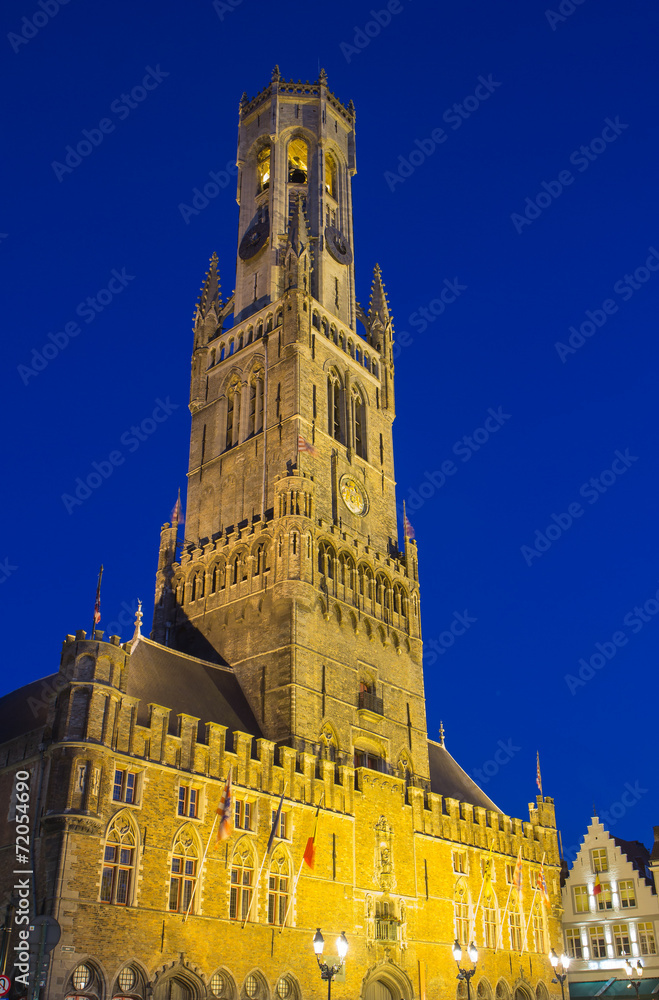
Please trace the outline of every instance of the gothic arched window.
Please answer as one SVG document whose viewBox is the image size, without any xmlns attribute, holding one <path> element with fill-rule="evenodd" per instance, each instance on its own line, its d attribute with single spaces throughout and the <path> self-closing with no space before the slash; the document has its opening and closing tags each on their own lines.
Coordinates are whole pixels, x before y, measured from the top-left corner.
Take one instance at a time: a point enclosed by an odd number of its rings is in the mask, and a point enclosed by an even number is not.
<svg viewBox="0 0 659 1000">
<path fill-rule="evenodd" d="M 359 390 L 353 387 L 351 394 L 351 411 L 354 442 L 354 447 L 358 456 L 367 460 L 365 407 L 363 398 Z"/>
<path fill-rule="evenodd" d="M 340 581 L 343 586 L 349 589 L 354 589 L 354 578 L 355 566 L 354 561 L 351 556 L 347 553 L 342 552 L 339 556 L 339 563 Z"/>
<path fill-rule="evenodd" d="M 226 448 L 228 449 L 238 443 L 239 428 L 240 422 L 240 386 L 238 382 L 233 382 L 227 391 L 227 412 L 226 435 Z"/>
<path fill-rule="evenodd" d="M 306 183 L 308 175 L 308 147 L 306 142 L 301 136 L 290 140 L 288 147 L 288 180 L 292 183 Z"/>
<path fill-rule="evenodd" d="M 318 551 L 318 569 L 320 573 L 332 580 L 334 576 L 334 550 L 329 542 L 324 541 L 320 543 Z"/>
<path fill-rule="evenodd" d="M 268 923 L 283 926 L 287 917 L 289 902 L 289 883 L 290 877 L 288 863 L 284 853 L 280 852 L 275 854 L 271 863 L 268 882 Z"/>
<path fill-rule="evenodd" d="M 454 899 L 455 933 L 456 938 L 461 945 L 467 946 L 469 942 L 469 901 L 466 887 L 464 883 L 459 883 L 455 890 Z"/>
<path fill-rule="evenodd" d="M 188 827 L 184 827 L 178 833 L 174 844 L 172 856 L 168 907 L 170 911 L 186 913 L 193 897 L 194 886 L 197 875 L 198 851 L 194 837 Z"/>
<path fill-rule="evenodd" d="M 328 374 L 327 385 L 328 409 L 328 431 L 329 435 L 338 441 L 343 443 L 343 426 L 342 403 L 343 391 L 337 374 L 333 370 Z"/>
<path fill-rule="evenodd" d="M 269 188 L 270 178 L 270 166 L 271 152 L 269 146 L 260 150 L 257 156 L 257 194 Z"/>
<path fill-rule="evenodd" d="M 493 949 L 496 947 L 497 930 L 497 921 L 496 902 L 493 893 L 490 893 L 485 899 L 483 903 L 483 940 L 484 946 Z"/>
<path fill-rule="evenodd" d="M 522 928 L 520 911 L 516 900 L 512 900 L 509 909 L 509 922 L 510 944 L 511 950 L 521 953 L 522 949 Z"/>
<path fill-rule="evenodd" d="M 325 157 L 325 186 L 328 194 L 335 199 L 337 198 L 337 169 L 335 160 L 328 152 Z"/>
<path fill-rule="evenodd" d="M 100 901 L 120 905 L 130 905 L 132 897 L 136 843 L 136 836 L 132 822 L 125 812 L 120 812 L 112 821 L 108 830 L 104 850 L 100 897 Z"/>
<path fill-rule="evenodd" d="M 250 912 L 250 907 L 253 889 L 254 863 L 253 856 L 250 849 L 243 842 L 242 849 L 235 852 L 232 862 L 231 873 L 230 906 L 230 919 L 245 920 Z"/>
</svg>

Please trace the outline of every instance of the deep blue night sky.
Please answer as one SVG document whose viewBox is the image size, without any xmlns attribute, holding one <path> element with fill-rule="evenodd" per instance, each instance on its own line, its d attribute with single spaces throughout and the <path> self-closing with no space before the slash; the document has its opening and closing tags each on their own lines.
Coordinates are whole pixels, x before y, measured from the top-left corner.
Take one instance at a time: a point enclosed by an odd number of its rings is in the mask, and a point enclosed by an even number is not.
<svg viewBox="0 0 659 1000">
<path fill-rule="evenodd" d="M 422 0 L 393 0 L 391 23 L 378 29 L 368 3 L 275 5 L 253 0 L 87 4 L 73 0 L 48 17 L 36 0 L 7 0 L 2 12 L 4 188 L 0 243 L 5 329 L 4 406 L 5 536 L 0 554 L 4 624 L 2 691 L 57 670 L 64 635 L 90 626 L 98 566 L 105 563 L 101 627 L 113 630 L 141 596 L 149 628 L 159 533 L 185 480 L 189 426 L 187 404 L 193 306 L 212 251 L 218 252 L 225 295 L 233 288 L 238 213 L 234 178 L 196 215 L 181 210 L 214 173 L 235 161 L 238 101 L 267 85 L 275 62 L 285 78 L 316 79 L 323 65 L 336 96 L 357 106 L 357 173 L 353 185 L 358 298 L 367 306 L 373 264 L 380 262 L 393 311 L 398 345 L 395 431 L 399 501 L 406 500 L 419 545 L 429 733 L 435 736 L 443 719 L 450 751 L 507 813 L 524 818 L 535 793 L 535 751 L 540 750 L 545 794 L 554 795 L 566 850 L 584 833 L 594 803 L 614 835 L 649 842 L 656 812 L 656 656 L 659 643 L 656 400 L 659 239 L 656 89 L 657 8 L 641 0 L 563 0 L 564 15 L 547 14 L 547 0 L 437 4 Z M 125 460 L 84 502 L 68 511 L 61 498 L 118 448 Z M 135 445 L 129 429 L 150 416 L 159 398 L 176 406 L 154 433 Z M 77 166 L 52 167 L 82 140 L 86 129 L 98 143 Z M 106 287 L 114 271 L 124 276 L 100 313 L 77 308 Z M 476 621 L 446 650 L 439 638 L 464 611 Z M 41 363 L 42 348 L 77 321 L 79 333 Z M 144 99 L 130 108 L 122 98 L 148 76 Z M 447 282 L 462 290 L 440 315 L 439 297 Z M 479 431 L 491 409 L 501 415 L 493 433 Z"/>
</svg>

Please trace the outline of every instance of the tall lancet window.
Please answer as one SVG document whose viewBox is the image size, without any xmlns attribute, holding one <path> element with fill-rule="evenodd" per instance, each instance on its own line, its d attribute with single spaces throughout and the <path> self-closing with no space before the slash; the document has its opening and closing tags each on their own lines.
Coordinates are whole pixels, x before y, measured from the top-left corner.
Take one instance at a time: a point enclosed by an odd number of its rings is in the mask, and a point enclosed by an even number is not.
<svg viewBox="0 0 659 1000">
<path fill-rule="evenodd" d="M 308 146 L 304 139 L 298 137 L 291 140 L 288 147 L 288 178 L 289 182 L 303 184 L 307 182 L 308 174 Z"/>
<path fill-rule="evenodd" d="M 328 374 L 327 386 L 328 402 L 328 432 L 330 436 L 341 442 L 343 441 L 342 427 L 343 423 L 341 410 L 342 406 L 342 389 L 337 373 L 333 371 Z"/>
<path fill-rule="evenodd" d="M 257 161 L 257 193 L 260 193 L 268 189 L 270 185 L 270 162 L 271 158 L 270 147 L 268 146 L 258 152 Z"/>
<path fill-rule="evenodd" d="M 360 393 L 357 389 L 353 389 L 351 396 L 351 411 L 354 440 L 354 447 L 357 455 L 367 460 L 366 436 L 365 417 L 365 408 L 363 399 Z"/>
<path fill-rule="evenodd" d="M 328 194 L 335 199 L 337 198 L 337 170 L 336 163 L 331 154 L 327 153 L 325 157 L 325 187 Z"/>
</svg>

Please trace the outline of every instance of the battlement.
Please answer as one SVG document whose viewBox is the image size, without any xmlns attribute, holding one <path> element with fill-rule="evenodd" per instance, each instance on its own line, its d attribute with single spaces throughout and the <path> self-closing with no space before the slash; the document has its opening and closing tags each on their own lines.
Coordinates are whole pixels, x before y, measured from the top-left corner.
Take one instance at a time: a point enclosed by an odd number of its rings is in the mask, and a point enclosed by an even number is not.
<svg viewBox="0 0 659 1000">
<path fill-rule="evenodd" d="M 345 107 L 332 92 L 327 89 L 327 76 L 322 69 L 319 78 L 316 82 L 287 80 L 281 80 L 278 67 L 275 67 L 271 83 L 262 89 L 256 96 L 250 99 L 244 94 L 240 104 L 240 114 L 243 121 L 250 117 L 270 98 L 280 96 L 284 98 L 319 99 L 324 98 L 350 126 L 354 125 L 355 113 L 352 101 Z"/>
</svg>

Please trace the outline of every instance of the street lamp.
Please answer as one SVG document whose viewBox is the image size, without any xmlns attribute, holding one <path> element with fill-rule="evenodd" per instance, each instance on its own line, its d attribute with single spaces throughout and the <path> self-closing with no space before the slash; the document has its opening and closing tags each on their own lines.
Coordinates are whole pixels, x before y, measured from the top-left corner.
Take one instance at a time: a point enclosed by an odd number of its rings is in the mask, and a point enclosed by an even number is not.
<svg viewBox="0 0 659 1000">
<path fill-rule="evenodd" d="M 466 981 L 467 987 L 467 1000 L 471 1000 L 471 995 L 470 982 L 476 971 L 476 965 L 478 957 L 478 952 L 473 940 L 469 945 L 467 951 L 469 957 L 474 967 L 471 969 L 464 969 L 460 967 L 460 962 L 462 958 L 462 949 L 458 940 L 456 939 L 452 948 L 452 954 L 458 966 L 458 975 L 456 979 Z"/>
<path fill-rule="evenodd" d="M 625 970 L 629 979 L 629 985 L 633 987 L 638 999 L 643 969 L 643 965 L 640 959 L 636 961 L 636 966 L 633 966 L 629 958 L 627 958 L 625 962 Z M 634 978 L 634 973 L 636 972 L 639 978 Z"/>
<path fill-rule="evenodd" d="M 332 980 L 345 964 L 345 959 L 348 949 L 348 943 L 344 932 L 337 938 L 336 945 L 339 961 L 338 965 L 334 965 L 330 966 L 326 963 L 321 961 L 324 948 L 324 940 L 320 928 L 318 928 L 313 939 L 313 945 L 321 975 L 321 980 L 327 980 L 328 984 L 328 1000 L 331 1000 L 331 988 Z"/>
<path fill-rule="evenodd" d="M 565 1000 L 564 984 L 567 978 L 570 959 L 565 952 L 559 957 L 552 947 L 549 955 L 549 959 L 554 971 L 555 978 L 551 981 L 554 983 L 559 982 L 561 986 L 562 1000 Z M 560 973 L 556 970 L 559 963 L 562 967 L 563 971 Z"/>
</svg>

